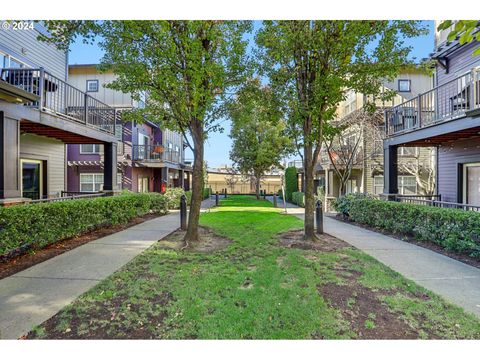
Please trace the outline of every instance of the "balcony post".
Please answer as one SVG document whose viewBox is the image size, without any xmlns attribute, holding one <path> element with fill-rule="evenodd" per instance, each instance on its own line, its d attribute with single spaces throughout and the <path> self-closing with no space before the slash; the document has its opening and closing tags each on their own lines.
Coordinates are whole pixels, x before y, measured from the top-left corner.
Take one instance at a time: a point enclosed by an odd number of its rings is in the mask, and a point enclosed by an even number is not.
<svg viewBox="0 0 480 360">
<path fill-rule="evenodd" d="M 84 93 L 84 120 L 85 124 L 88 124 L 88 94 L 86 93 Z"/>
<path fill-rule="evenodd" d="M 398 147 L 396 146 L 387 145 L 384 140 L 384 193 L 388 198 L 389 200 L 393 200 L 398 192 L 398 150 L 397 152 Z"/>
<path fill-rule="evenodd" d="M 104 183 L 103 190 L 107 192 L 113 192 L 118 190 L 117 185 L 117 142 L 108 142 L 104 144 Z"/>
<path fill-rule="evenodd" d="M 417 98 L 417 127 L 420 128 L 422 127 L 422 112 L 421 99 L 421 95 L 418 95 Z"/>
<path fill-rule="evenodd" d="M 39 93 L 39 110 L 44 110 L 42 109 L 46 106 L 45 97 L 45 90 L 44 92 L 45 86 L 45 72 L 44 68 L 40 68 L 38 89 Z"/>
<path fill-rule="evenodd" d="M 476 73 L 477 69 L 475 68 L 471 70 L 471 80 L 470 93 L 469 106 L 469 110 L 474 110 L 475 108 L 475 102 L 477 89 L 476 82 Z"/>
</svg>

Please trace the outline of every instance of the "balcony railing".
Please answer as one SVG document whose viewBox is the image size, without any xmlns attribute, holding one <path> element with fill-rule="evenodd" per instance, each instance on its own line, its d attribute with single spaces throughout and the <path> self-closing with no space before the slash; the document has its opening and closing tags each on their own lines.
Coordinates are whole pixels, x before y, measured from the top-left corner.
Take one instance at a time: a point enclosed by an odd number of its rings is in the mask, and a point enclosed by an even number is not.
<svg viewBox="0 0 480 360">
<path fill-rule="evenodd" d="M 104 132 L 111 134 L 115 133 L 116 110 L 58 78 L 41 69 L 19 68 L 11 68 L 7 69 L 1 69 L 0 80 L 19 88 L 38 97 L 37 101 L 26 104 L 26 106 L 37 108 L 41 111 L 61 117 L 67 120 L 83 124 Z"/>
<path fill-rule="evenodd" d="M 180 163 L 180 152 L 164 148 L 163 146 L 159 145 L 133 145 L 133 149 L 132 156 L 134 161 L 155 162 L 162 162 L 166 161 L 174 163 Z"/>
<path fill-rule="evenodd" d="M 480 211 L 480 206 L 476 205 L 460 203 L 455 203 L 451 202 L 441 201 L 441 195 L 390 195 L 397 201 L 411 204 L 422 205 L 453 209 L 458 209 L 468 211 Z"/>
<path fill-rule="evenodd" d="M 397 106 L 396 106 L 385 111 L 386 121 L 386 136 L 394 136 L 406 132 L 430 126 L 442 122 L 459 118 L 466 116 L 466 112 L 480 108 L 480 68 L 477 67 L 468 73 L 462 75 Z"/>
<path fill-rule="evenodd" d="M 107 193 L 99 192 L 66 192 L 62 191 L 61 193 L 61 197 L 48 198 L 36 199 L 33 200 L 29 203 L 35 204 L 39 203 L 56 202 L 74 200 L 84 199 L 88 199 L 107 196 L 108 194 Z"/>
</svg>

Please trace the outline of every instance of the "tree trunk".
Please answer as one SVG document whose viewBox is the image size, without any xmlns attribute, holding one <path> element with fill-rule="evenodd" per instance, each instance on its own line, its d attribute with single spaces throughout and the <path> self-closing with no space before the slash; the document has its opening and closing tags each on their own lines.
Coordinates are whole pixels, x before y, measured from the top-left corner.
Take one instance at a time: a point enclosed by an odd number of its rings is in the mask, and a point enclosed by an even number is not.
<svg viewBox="0 0 480 360">
<path fill-rule="evenodd" d="M 313 174 L 314 170 L 314 163 L 312 160 L 313 156 L 312 149 L 313 151 L 312 145 L 307 145 L 307 143 L 304 147 L 304 176 L 305 182 L 304 186 L 305 196 L 305 211 L 304 232 L 304 236 L 305 240 L 313 241 L 315 240 L 314 221 L 314 210 L 315 206 L 314 193 L 314 178 Z"/>
<path fill-rule="evenodd" d="M 192 193 L 188 223 L 187 231 L 184 240 L 187 244 L 190 242 L 194 242 L 199 240 L 198 228 L 201 205 L 203 198 L 203 190 L 204 186 L 203 181 L 204 145 L 203 138 L 203 129 L 198 123 L 196 126 L 192 126 L 192 136 L 194 144 L 194 160 L 192 176 Z"/>
<path fill-rule="evenodd" d="M 260 198 L 260 187 L 261 181 L 260 183 L 260 178 L 259 176 L 255 176 L 255 187 L 256 197 L 258 201 Z"/>
</svg>

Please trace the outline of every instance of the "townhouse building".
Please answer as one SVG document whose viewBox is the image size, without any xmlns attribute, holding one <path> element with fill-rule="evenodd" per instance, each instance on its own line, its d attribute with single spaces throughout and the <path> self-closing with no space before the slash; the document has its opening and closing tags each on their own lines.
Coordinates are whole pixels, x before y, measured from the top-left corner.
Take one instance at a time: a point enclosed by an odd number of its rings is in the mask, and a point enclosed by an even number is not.
<svg viewBox="0 0 480 360">
<path fill-rule="evenodd" d="M 7 205 L 53 198 L 62 196 L 67 189 L 67 146 L 74 144 L 103 148 L 103 166 L 101 170 L 101 187 L 103 192 L 117 191 L 117 140 L 115 136 L 115 128 L 118 120 L 116 110 L 88 93 L 75 87 L 68 83 L 67 54 L 51 45 L 37 40 L 39 33 L 48 35 L 46 29 L 36 22 L 33 29 L 21 31 L 5 30 L 0 32 L 0 146 L 1 150 L 0 163 L 0 204 Z"/>
<path fill-rule="evenodd" d="M 128 121 L 118 122 L 115 132 L 118 141 L 117 150 L 117 167 L 118 171 L 117 182 L 119 189 L 127 189 L 134 192 L 164 192 L 167 187 L 182 187 L 186 190 L 190 189 L 191 175 L 191 167 L 189 162 L 185 161 L 185 148 L 182 134 L 160 128 L 158 124 L 147 121 L 140 123 Z M 145 99 L 135 100 L 131 94 L 127 94 L 111 89 L 106 86 L 116 78 L 112 72 L 100 72 L 95 64 L 69 65 L 69 83 L 86 92 L 94 98 L 106 103 L 115 109 L 120 114 L 131 109 L 144 106 Z M 68 191 L 72 193 L 98 191 L 102 186 L 102 169 L 104 162 L 104 155 L 102 146 L 87 144 L 68 145 L 67 152 L 67 179 Z"/>
<path fill-rule="evenodd" d="M 435 49 L 431 56 L 436 62 L 434 88 L 390 109 L 386 113 L 386 130 L 387 136 L 384 142 L 384 166 L 385 170 L 384 193 L 390 197 L 398 198 L 399 190 L 398 177 L 399 147 L 435 147 L 437 156 L 436 196 L 439 206 L 456 207 L 466 209 L 480 209 L 480 127 L 480 56 L 472 56 L 473 51 L 480 46 L 478 41 L 462 45 L 458 40 L 448 41 L 447 36 L 450 30 L 436 31 Z M 440 24 L 436 21 L 435 28 Z"/>
<path fill-rule="evenodd" d="M 416 97 L 420 94 L 432 88 L 432 78 L 425 70 L 415 67 L 407 67 L 393 80 L 383 82 L 382 91 L 392 90 L 397 93 L 391 101 L 370 100 L 366 95 L 349 90 L 346 94 L 345 100 L 340 103 L 338 107 L 336 117 L 331 124 L 343 130 L 332 139 L 327 139 L 323 145 L 316 164 L 315 185 L 325 197 L 325 203 L 326 209 L 330 209 L 330 203 L 336 198 L 342 195 L 352 193 L 366 193 L 378 196 L 383 193 L 384 174 L 383 165 L 383 140 L 385 136 L 385 130 L 384 111 L 390 107 Z M 435 153 L 434 148 L 426 147 L 399 147 L 398 168 L 397 180 L 399 193 L 408 195 L 433 193 L 435 184 Z M 289 165 L 296 166 L 299 174 L 299 189 L 303 190 L 303 165 L 298 160 Z M 374 113 L 367 111 L 366 106 L 367 102 L 375 102 L 376 109 Z"/>
</svg>

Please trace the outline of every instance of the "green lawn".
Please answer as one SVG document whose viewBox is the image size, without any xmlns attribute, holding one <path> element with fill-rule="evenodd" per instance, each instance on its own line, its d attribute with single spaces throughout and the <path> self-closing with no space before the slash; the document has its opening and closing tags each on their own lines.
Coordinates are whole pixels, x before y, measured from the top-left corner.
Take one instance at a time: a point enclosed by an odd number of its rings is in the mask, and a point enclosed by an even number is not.
<svg viewBox="0 0 480 360">
<path fill-rule="evenodd" d="M 30 333 L 30 338 L 76 338 L 257 339 L 418 338 L 480 338 L 480 323 L 478 319 L 447 303 L 435 295 L 407 280 L 362 252 L 348 247 L 333 251 L 302 250 L 280 246 L 276 234 L 289 230 L 302 227 L 302 221 L 293 216 L 283 215 L 268 202 L 244 196 L 231 196 L 221 201 L 221 206 L 201 215 L 201 224 L 232 240 L 228 247 L 210 253 L 170 250 L 163 247 L 161 243 L 154 245 L 127 265 Z"/>
</svg>

